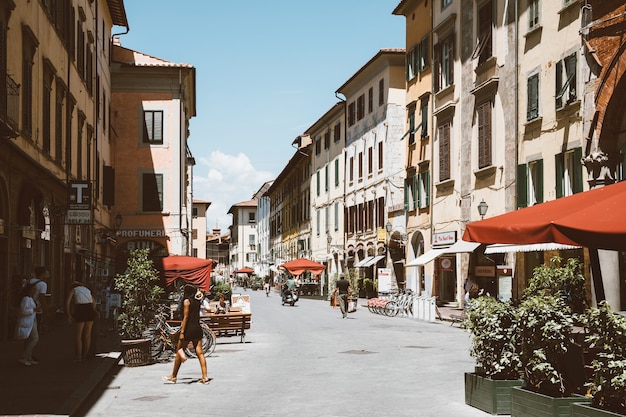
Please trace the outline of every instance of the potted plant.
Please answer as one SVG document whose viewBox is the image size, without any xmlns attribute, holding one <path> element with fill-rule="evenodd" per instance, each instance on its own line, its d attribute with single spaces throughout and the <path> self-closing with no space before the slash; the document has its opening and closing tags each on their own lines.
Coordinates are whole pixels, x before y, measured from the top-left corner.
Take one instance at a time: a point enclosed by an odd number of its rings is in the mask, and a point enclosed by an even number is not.
<svg viewBox="0 0 626 417">
<path fill-rule="evenodd" d="M 569 417 L 571 404 L 585 399 L 579 392 L 583 389 L 584 379 L 584 366 L 582 346 L 576 343 L 573 332 L 573 326 L 581 321 L 577 312 L 585 308 L 584 287 L 584 278 L 580 270 L 580 262 L 576 259 L 569 259 L 564 264 L 560 258 L 554 257 L 548 264 L 537 267 L 519 306 L 518 339 L 524 387 L 511 389 L 511 416 L 516 417 L 526 417 L 551 415 Z"/>
<path fill-rule="evenodd" d="M 476 372 L 465 374 L 465 403 L 491 414 L 510 414 L 511 407 L 510 398 L 511 387 L 523 385 L 520 379 L 520 362 L 518 345 L 516 336 L 518 319 L 516 308 L 509 302 L 501 302 L 492 297 L 480 297 L 473 300 L 464 322 L 465 329 L 471 333 L 471 344 L 470 353 L 476 360 Z"/>
<path fill-rule="evenodd" d="M 626 415 L 626 317 L 613 312 L 607 302 L 603 301 L 595 308 L 589 309 L 584 318 L 584 324 L 588 332 L 586 339 L 589 349 L 594 352 L 594 358 L 591 364 L 592 375 L 590 380 L 586 385 L 592 398 L 592 404 L 573 404 L 572 409 L 572 417 L 593 416 L 611 416 Z"/>
<path fill-rule="evenodd" d="M 131 251 L 127 263 L 127 267 L 125 272 L 116 276 L 115 281 L 115 287 L 122 295 L 122 311 L 118 318 L 118 323 L 122 340 L 122 352 L 125 365 L 133 366 L 144 365 L 150 362 L 150 339 L 143 337 L 158 312 L 161 296 L 164 292 L 163 288 L 159 285 L 160 277 L 149 256 L 149 249 L 137 249 Z"/>
</svg>

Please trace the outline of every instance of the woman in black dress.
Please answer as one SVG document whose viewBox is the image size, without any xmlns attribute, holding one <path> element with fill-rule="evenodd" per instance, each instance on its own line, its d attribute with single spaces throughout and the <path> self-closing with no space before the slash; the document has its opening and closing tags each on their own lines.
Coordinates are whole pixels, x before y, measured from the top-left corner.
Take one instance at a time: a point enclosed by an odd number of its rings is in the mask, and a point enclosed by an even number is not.
<svg viewBox="0 0 626 417">
<path fill-rule="evenodd" d="M 187 284 L 184 288 L 183 315 L 180 331 L 180 335 L 177 347 L 177 353 L 175 359 L 173 371 L 171 375 L 162 377 L 163 381 L 170 383 L 176 383 L 178 372 L 182 362 L 187 360 L 182 347 L 186 345 L 191 342 L 195 347 L 195 351 L 201 365 L 202 377 L 197 383 L 207 384 L 208 382 L 206 362 L 202 347 L 202 342 L 203 332 L 200 326 L 200 306 L 203 294 L 192 285 Z"/>
</svg>

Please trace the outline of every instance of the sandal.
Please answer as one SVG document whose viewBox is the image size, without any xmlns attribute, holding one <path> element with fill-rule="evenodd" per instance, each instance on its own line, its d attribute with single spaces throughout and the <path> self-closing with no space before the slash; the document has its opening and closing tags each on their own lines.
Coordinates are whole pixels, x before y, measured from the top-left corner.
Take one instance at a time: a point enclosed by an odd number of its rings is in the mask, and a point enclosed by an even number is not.
<svg viewBox="0 0 626 417">
<path fill-rule="evenodd" d="M 211 379 L 209 378 L 204 379 L 202 378 L 197 381 L 198 384 L 205 384 L 205 385 L 209 383 Z"/>
<path fill-rule="evenodd" d="M 162 379 L 164 382 L 172 384 L 176 384 L 177 377 L 167 376 L 163 376 Z"/>
</svg>

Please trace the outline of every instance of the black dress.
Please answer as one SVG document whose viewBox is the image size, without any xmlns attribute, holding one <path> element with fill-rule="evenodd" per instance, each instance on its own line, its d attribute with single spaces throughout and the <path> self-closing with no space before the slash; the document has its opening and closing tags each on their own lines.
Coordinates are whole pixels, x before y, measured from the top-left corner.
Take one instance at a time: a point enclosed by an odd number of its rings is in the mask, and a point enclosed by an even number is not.
<svg viewBox="0 0 626 417">
<path fill-rule="evenodd" d="M 189 299 L 190 303 L 189 308 L 187 323 L 185 328 L 184 335 L 185 340 L 190 341 L 196 341 L 202 339 L 203 335 L 202 329 L 200 325 L 200 301 L 193 298 Z"/>
</svg>

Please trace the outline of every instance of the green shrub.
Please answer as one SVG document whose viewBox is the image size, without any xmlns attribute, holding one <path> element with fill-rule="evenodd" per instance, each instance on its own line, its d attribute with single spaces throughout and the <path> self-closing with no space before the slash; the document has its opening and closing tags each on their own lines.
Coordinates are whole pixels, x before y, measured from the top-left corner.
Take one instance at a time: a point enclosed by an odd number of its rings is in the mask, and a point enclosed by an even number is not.
<svg viewBox="0 0 626 417">
<path fill-rule="evenodd" d="M 224 282 L 219 281 L 212 287 L 211 294 L 211 298 L 215 301 L 219 300 L 219 296 L 223 294 L 226 301 L 230 301 L 232 293 L 232 289 L 231 286 Z"/>
<path fill-rule="evenodd" d="M 472 335 L 472 341 L 470 353 L 476 360 L 477 365 L 481 368 L 485 376 L 492 379 L 504 380 L 519 379 L 520 375 L 520 362 L 517 338 L 517 326 L 518 320 L 516 308 L 509 302 L 501 302 L 491 297 L 480 297 L 473 300 L 463 325 Z"/>
</svg>

